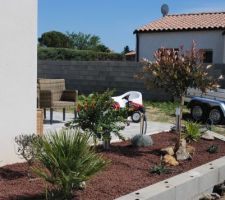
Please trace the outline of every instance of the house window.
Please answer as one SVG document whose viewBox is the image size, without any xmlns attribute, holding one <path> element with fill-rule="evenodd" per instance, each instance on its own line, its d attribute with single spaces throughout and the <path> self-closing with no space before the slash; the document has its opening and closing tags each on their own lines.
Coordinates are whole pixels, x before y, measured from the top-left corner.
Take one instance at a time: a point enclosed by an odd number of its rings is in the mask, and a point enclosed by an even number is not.
<svg viewBox="0 0 225 200">
<path fill-rule="evenodd" d="M 212 50 L 208 50 L 202 49 L 203 53 L 203 58 L 204 56 L 203 61 L 203 63 L 212 63 L 213 61 L 213 51 Z"/>
</svg>

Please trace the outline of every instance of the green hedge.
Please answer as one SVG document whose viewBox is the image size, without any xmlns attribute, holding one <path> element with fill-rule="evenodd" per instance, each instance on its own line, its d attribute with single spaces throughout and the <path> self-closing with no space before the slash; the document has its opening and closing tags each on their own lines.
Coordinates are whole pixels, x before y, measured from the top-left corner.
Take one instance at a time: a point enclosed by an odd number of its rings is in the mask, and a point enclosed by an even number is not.
<svg viewBox="0 0 225 200">
<path fill-rule="evenodd" d="M 86 61 L 106 61 L 108 60 L 119 61 L 123 60 L 123 56 L 122 55 L 117 53 L 113 53 L 97 52 L 89 50 L 78 50 L 62 48 L 48 48 L 38 47 L 38 59 L 43 60 L 67 60 Z"/>
</svg>

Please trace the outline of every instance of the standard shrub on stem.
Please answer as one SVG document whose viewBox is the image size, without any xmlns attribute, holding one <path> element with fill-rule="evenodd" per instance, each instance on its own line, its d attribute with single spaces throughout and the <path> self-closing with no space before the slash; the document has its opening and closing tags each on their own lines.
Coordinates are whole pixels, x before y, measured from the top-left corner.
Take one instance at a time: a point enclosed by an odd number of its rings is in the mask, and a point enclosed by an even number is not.
<svg viewBox="0 0 225 200">
<path fill-rule="evenodd" d="M 42 138 L 38 145 L 42 147 L 37 157 L 38 161 L 42 164 L 43 167 L 33 169 L 36 174 L 43 178 L 54 186 L 61 199 L 70 199 L 72 195 L 73 189 L 78 189 L 82 182 L 88 180 L 92 176 L 101 170 L 107 165 L 107 161 L 103 159 L 100 155 L 96 154 L 93 150 L 89 145 L 89 136 L 85 133 L 81 133 L 77 130 L 62 130 L 59 132 L 52 132 Z"/>
<path fill-rule="evenodd" d="M 76 119 L 68 123 L 67 126 L 71 128 L 75 128 L 79 127 L 83 130 L 88 131 L 93 137 L 95 141 L 100 140 L 106 141 L 110 142 L 111 138 L 111 132 L 119 138 L 123 140 L 125 138 L 119 132 L 124 129 L 127 121 L 127 113 L 126 109 L 120 109 L 118 110 L 114 108 L 114 101 L 112 98 L 113 91 L 107 90 L 103 93 L 94 93 L 87 96 L 81 96 L 78 103 L 78 107 L 79 117 Z"/>
</svg>

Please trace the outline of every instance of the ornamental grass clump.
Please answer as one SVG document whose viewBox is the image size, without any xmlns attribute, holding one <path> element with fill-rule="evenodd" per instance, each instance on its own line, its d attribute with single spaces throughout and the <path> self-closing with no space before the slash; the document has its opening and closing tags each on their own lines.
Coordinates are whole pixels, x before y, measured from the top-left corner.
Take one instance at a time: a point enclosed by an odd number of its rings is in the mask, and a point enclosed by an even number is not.
<svg viewBox="0 0 225 200">
<path fill-rule="evenodd" d="M 200 125 L 198 123 L 189 121 L 187 121 L 183 124 L 185 125 L 184 136 L 186 140 L 190 142 L 191 141 L 197 141 L 199 140 L 201 136 Z"/>
<path fill-rule="evenodd" d="M 54 189 L 54 194 L 57 194 L 57 198 L 62 199 L 71 199 L 72 197 L 73 190 L 79 188 L 83 182 L 88 180 L 95 174 L 100 171 L 105 167 L 108 162 L 99 155 L 95 153 L 91 146 L 89 146 L 89 135 L 86 133 L 82 133 L 78 130 L 62 130 L 58 132 L 52 132 L 45 136 L 41 139 L 38 145 L 41 150 L 38 154 L 37 159 L 43 167 L 33 168 L 33 171 L 39 176 L 48 182 L 51 183 Z"/>
</svg>

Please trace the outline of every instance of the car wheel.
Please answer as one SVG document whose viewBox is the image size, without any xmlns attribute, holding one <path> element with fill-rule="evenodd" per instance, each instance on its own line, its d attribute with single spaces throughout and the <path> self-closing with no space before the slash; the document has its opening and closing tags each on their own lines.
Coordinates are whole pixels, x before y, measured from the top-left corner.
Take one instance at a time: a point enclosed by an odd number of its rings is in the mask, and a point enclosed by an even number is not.
<svg viewBox="0 0 225 200">
<path fill-rule="evenodd" d="M 131 117 L 132 121 L 136 123 L 140 122 L 141 118 L 141 113 L 138 111 L 134 111 L 136 112 L 133 112 Z"/>
<path fill-rule="evenodd" d="M 220 108 L 212 108 L 209 113 L 209 119 L 211 120 L 213 124 L 220 124 L 223 120 L 223 114 Z"/>
<path fill-rule="evenodd" d="M 197 104 L 193 104 L 191 107 L 191 114 L 192 118 L 196 121 L 204 121 L 206 119 L 207 107 L 206 109 L 203 105 Z"/>
</svg>

